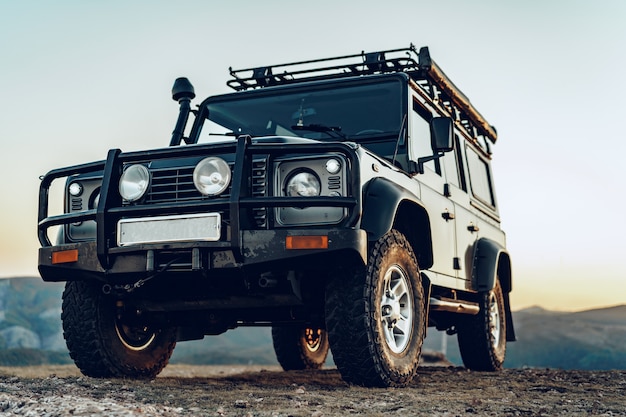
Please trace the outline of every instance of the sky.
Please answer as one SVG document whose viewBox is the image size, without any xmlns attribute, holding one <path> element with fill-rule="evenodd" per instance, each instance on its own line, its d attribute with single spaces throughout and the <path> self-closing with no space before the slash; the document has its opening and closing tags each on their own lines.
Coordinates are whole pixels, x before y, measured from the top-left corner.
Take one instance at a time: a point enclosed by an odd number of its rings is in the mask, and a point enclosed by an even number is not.
<svg viewBox="0 0 626 417">
<path fill-rule="evenodd" d="M 552 310 L 574 311 L 626 303 L 626 275 L 623 269 L 626 229 L 624 185 L 626 138 L 620 122 L 626 115 L 626 24 L 626 2 L 621 0 L 429 1 L 407 0 L 388 1 L 202 1 L 62 0 L 56 1 L 0 0 L 0 274 L 0 278 L 37 275 L 37 204 L 39 177 L 53 168 L 104 159 L 111 147 L 129 151 L 167 146 L 178 114 L 178 104 L 170 98 L 173 79 L 186 75 L 194 85 L 197 105 L 205 96 L 227 93 L 228 67 L 243 68 L 397 48 L 429 45 L 431 56 L 498 131 L 498 143 L 494 146 L 493 166 L 497 197 L 513 265 L 514 288 L 511 297 L 513 310 L 539 305 Z"/>
</svg>

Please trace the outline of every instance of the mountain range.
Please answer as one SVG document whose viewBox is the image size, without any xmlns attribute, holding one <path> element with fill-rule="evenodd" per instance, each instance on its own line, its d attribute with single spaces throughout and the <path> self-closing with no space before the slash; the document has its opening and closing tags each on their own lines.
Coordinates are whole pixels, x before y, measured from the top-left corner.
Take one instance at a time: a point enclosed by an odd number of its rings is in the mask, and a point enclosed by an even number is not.
<svg viewBox="0 0 626 417">
<path fill-rule="evenodd" d="M 626 305 L 576 312 L 557 312 L 535 307 L 513 312 L 517 342 L 507 344 L 507 356 L 505 367 L 511 368 L 532 367 L 591 370 L 626 369 Z M 50 363 L 71 363 L 63 338 L 60 318 L 63 283 L 46 283 L 38 278 L 13 278 L 0 280 L 0 365 L 32 365 Z M 270 330 L 266 328 L 239 328 L 218 336 L 207 336 L 204 340 L 178 343 L 170 363 L 205 364 L 277 364 L 273 350 Z M 450 362 L 456 365 L 462 365 L 455 337 L 429 328 L 424 347 L 425 351 L 443 353 Z"/>
</svg>

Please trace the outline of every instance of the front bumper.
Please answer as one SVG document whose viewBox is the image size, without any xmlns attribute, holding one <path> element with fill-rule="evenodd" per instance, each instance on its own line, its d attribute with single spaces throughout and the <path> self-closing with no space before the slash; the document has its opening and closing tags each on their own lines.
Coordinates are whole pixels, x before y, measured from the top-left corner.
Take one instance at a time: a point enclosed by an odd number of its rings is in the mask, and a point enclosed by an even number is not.
<svg viewBox="0 0 626 417">
<path fill-rule="evenodd" d="M 188 242 L 153 245 L 141 245 L 111 248 L 109 252 L 109 268 L 104 269 L 99 261 L 97 254 L 97 245 L 95 241 L 45 247 L 39 248 L 39 271 L 44 281 L 98 280 L 107 283 L 129 283 L 153 275 L 158 272 L 194 275 L 218 276 L 225 273 L 232 277 L 239 275 L 256 274 L 276 270 L 302 269 L 307 270 L 327 269 L 338 262 L 352 261 L 366 263 L 367 237 L 365 230 L 356 229 L 300 230 L 254 230 L 241 232 L 241 247 L 235 252 L 232 248 L 212 242 Z M 327 238 L 327 247 L 316 249 L 299 248 L 289 249 L 286 242 L 296 236 L 318 236 Z M 237 256 L 236 252 L 240 252 L 242 256 Z"/>
<path fill-rule="evenodd" d="M 321 270 L 336 260 L 351 256 L 363 263 L 366 258 L 366 233 L 356 227 L 360 213 L 360 185 L 358 147 L 348 143 L 253 144 L 249 137 L 242 136 L 234 143 L 224 143 L 199 147 L 187 147 L 128 153 L 116 149 L 109 151 L 106 161 L 59 169 L 50 172 L 41 180 L 38 222 L 39 239 L 42 247 L 39 251 L 39 271 L 45 281 L 60 281 L 94 279 L 106 282 L 131 282 L 160 273 L 198 274 L 216 276 L 220 274 L 257 273 L 280 270 Z M 147 160 L 154 161 L 179 160 L 207 155 L 227 155 L 234 157 L 231 191 L 228 198 L 222 198 L 135 205 L 124 205 L 117 186 L 124 164 Z M 322 155 L 327 153 L 342 154 L 351 170 L 348 180 L 348 195 L 341 197 L 322 196 L 309 198 L 277 196 L 270 192 L 255 196 L 252 187 L 255 157 L 265 155 L 271 160 L 288 155 Z M 57 179 L 95 172 L 103 178 L 97 208 L 53 216 L 48 215 L 48 195 L 51 183 Z M 277 227 L 271 224 L 260 225 L 250 221 L 256 209 L 273 210 L 280 207 L 343 207 L 348 214 L 343 220 L 331 226 Z M 171 219 L 205 217 L 211 213 L 221 213 L 222 231 L 209 236 L 209 241 L 202 241 L 191 232 L 164 236 L 152 233 L 147 240 L 144 235 L 132 233 L 134 221 L 145 219 Z M 71 223 L 92 221 L 96 224 L 94 240 L 56 245 L 52 244 L 48 236 L 48 229 L 53 226 L 65 227 Z M 315 249 L 289 249 L 286 243 L 289 236 L 326 236 L 327 247 Z M 128 222 L 133 239 L 120 239 L 119 223 Z M 271 189 L 272 181 L 268 178 L 266 186 Z M 147 228 L 156 229 L 157 225 L 147 224 Z"/>
</svg>

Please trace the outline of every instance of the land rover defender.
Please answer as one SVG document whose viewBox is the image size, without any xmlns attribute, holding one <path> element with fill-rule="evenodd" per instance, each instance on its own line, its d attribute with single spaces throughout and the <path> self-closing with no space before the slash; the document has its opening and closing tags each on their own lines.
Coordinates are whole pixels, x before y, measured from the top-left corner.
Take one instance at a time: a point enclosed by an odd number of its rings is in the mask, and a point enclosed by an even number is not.
<svg viewBox="0 0 626 417">
<path fill-rule="evenodd" d="M 415 376 L 427 328 L 456 334 L 464 365 L 471 370 L 496 371 L 504 365 L 506 342 L 515 340 L 509 298 L 512 287 L 511 260 L 505 244 L 490 162 L 497 132 L 431 58 L 428 48 L 407 48 L 230 71 L 232 93 L 209 97 L 193 108 L 194 90 L 187 78 L 176 79 L 171 95 L 179 104 L 179 115 L 168 147 L 136 152 L 109 151 L 105 160 L 53 170 L 41 178 L 38 213 L 39 271 L 44 281 L 66 281 L 62 304 L 62 324 L 70 355 L 85 376 L 154 378 L 167 364 L 177 341 L 200 339 L 241 326 L 271 326 L 276 358 L 285 370 L 321 368 L 330 352 L 345 382 L 367 386 L 406 386 Z M 49 213 L 50 187 L 58 180 L 64 189 L 64 213 Z"/>
</svg>

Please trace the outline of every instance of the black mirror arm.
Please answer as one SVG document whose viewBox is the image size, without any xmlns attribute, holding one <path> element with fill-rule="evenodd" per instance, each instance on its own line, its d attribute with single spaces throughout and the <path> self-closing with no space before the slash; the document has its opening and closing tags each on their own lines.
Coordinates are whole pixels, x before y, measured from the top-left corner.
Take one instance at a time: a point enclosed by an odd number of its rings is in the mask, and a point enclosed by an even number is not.
<svg viewBox="0 0 626 417">
<path fill-rule="evenodd" d="M 417 162 L 413 161 L 410 161 L 410 170 L 418 174 L 424 174 L 424 167 L 425 163 L 430 162 L 428 161 L 436 160 L 444 156 L 444 151 L 440 151 L 433 155 L 425 157 L 418 158 Z"/>
</svg>

